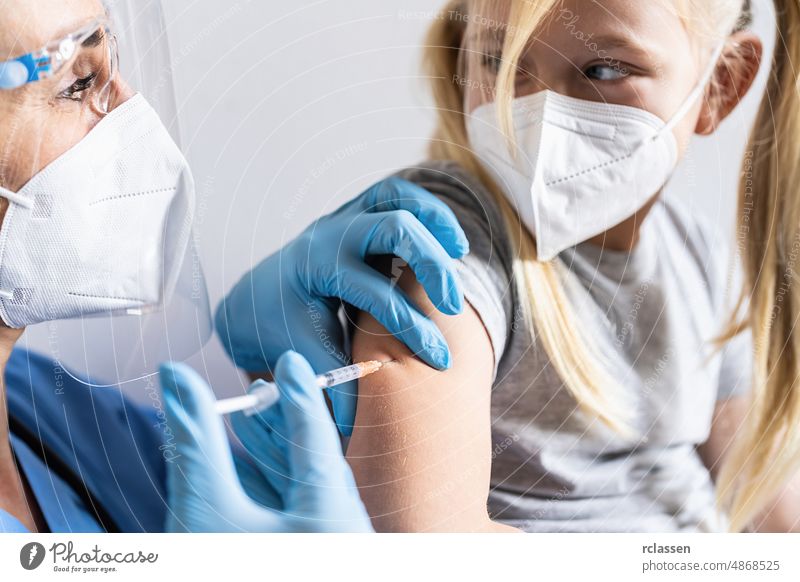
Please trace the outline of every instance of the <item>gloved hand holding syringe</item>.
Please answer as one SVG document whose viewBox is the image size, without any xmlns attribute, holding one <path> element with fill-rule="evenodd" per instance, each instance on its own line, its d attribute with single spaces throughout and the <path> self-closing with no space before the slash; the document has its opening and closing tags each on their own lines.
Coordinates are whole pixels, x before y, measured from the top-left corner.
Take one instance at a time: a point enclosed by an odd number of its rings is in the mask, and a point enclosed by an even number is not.
<svg viewBox="0 0 800 582">
<path fill-rule="evenodd" d="M 257 380 L 251 386 L 247 395 L 220 400 L 216 401 L 215 410 L 222 415 L 230 414 L 244 410 L 246 415 L 252 415 L 271 407 L 279 398 L 279 392 L 277 387 L 274 383 L 263 380 Z M 365 377 L 381 369 L 385 363 L 376 360 L 372 360 L 347 366 L 329 371 L 316 377 L 318 385 L 321 389 L 329 388 Z"/>
</svg>

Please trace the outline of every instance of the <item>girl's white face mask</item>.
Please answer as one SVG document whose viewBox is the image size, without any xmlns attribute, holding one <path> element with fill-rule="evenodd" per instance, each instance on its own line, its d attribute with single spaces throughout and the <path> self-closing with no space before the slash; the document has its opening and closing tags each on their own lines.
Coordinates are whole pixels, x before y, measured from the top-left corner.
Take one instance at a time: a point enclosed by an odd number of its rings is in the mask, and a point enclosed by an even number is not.
<svg viewBox="0 0 800 582">
<path fill-rule="evenodd" d="M 677 163 L 678 147 L 672 130 L 684 117 L 702 95 L 714 72 L 723 48 L 721 44 L 714 52 L 706 71 L 682 105 L 668 122 L 640 108 L 576 99 L 547 90 L 512 100 L 512 111 L 515 151 L 509 151 L 508 141 L 500 128 L 496 104 L 492 102 L 476 108 L 468 118 L 467 128 L 471 149 L 514 206 L 522 222 L 536 238 L 539 260 L 550 260 L 562 251 L 614 227 L 636 213 L 667 183 Z"/>
</svg>

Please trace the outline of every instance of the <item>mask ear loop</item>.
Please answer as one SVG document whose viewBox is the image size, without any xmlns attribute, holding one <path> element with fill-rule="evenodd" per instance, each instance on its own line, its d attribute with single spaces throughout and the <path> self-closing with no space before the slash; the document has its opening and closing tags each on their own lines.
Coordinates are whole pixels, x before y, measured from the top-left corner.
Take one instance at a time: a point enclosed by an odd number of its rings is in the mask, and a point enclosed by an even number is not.
<svg viewBox="0 0 800 582">
<path fill-rule="evenodd" d="M 10 202 L 28 209 L 34 208 L 34 202 L 31 198 L 11 191 L 1 186 L 0 187 L 0 197 L 6 198 Z M 0 299 L 7 300 L 15 300 L 15 292 L 12 290 L 4 289 L 0 289 Z"/>
<path fill-rule="evenodd" d="M 708 65 L 701 78 L 698 83 L 672 117 L 658 133 L 653 137 L 653 141 L 665 132 L 670 131 L 681 121 L 705 91 L 715 72 L 726 42 L 722 40 L 714 50 Z"/>
<path fill-rule="evenodd" d="M 0 197 L 6 198 L 8 201 L 28 209 L 33 208 L 34 202 L 32 198 L 11 191 L 1 186 L 0 187 Z"/>
</svg>

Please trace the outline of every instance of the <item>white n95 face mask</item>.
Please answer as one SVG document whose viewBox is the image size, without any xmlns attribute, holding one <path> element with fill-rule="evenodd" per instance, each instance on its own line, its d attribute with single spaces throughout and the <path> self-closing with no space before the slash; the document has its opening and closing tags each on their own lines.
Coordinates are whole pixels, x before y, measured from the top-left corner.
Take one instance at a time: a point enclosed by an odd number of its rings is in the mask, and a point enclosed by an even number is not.
<svg viewBox="0 0 800 582">
<path fill-rule="evenodd" d="M 668 123 L 640 108 L 576 99 L 547 90 L 512 100 L 512 113 L 516 151 L 509 151 L 508 142 L 499 125 L 496 104 L 492 102 L 480 106 L 468 117 L 467 128 L 471 149 L 514 206 L 522 222 L 536 238 L 538 260 L 550 260 L 562 251 L 614 227 L 636 213 L 667 183 L 677 163 L 678 147 L 672 131 L 701 96 L 713 73 L 722 50 L 721 44 L 714 52 L 707 71 Z"/>
<path fill-rule="evenodd" d="M 10 202 L 0 230 L 0 317 L 9 326 L 16 329 L 40 322 L 107 313 L 138 315 L 159 308 L 173 290 L 191 241 L 191 221 L 194 210 L 194 183 L 185 159 L 155 112 L 140 93 L 135 95 L 101 120 L 80 142 L 46 167 L 17 192 L 0 189 L 0 194 Z"/>
</svg>

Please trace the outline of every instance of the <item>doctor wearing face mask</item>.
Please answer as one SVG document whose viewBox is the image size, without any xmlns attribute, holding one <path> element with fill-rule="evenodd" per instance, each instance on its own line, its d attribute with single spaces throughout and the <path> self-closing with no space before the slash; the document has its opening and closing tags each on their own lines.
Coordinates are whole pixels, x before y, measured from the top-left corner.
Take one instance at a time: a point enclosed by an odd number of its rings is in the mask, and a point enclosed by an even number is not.
<svg viewBox="0 0 800 582">
<path fill-rule="evenodd" d="M 448 365 L 447 347 L 439 333 L 364 262 L 369 254 L 405 255 L 444 312 L 458 312 L 462 302 L 450 258 L 467 252 L 466 240 L 451 212 L 427 192 L 400 180 L 377 185 L 333 215 L 322 218 L 301 237 L 248 275 L 238 287 L 260 292 L 270 278 L 282 276 L 288 302 L 243 306 L 237 295 L 218 309 L 217 324 L 234 359 L 249 371 L 273 371 L 280 394 L 278 402 L 258 416 L 235 415 L 234 424 L 252 455 L 233 455 L 209 387 L 181 361 L 202 347 L 211 332 L 211 316 L 192 229 L 195 209 L 193 174 L 172 136 L 176 114 L 159 1 L 115 2 L 111 11 L 99 0 L 12 0 L 13 10 L 5 10 L 0 35 L 0 360 L 4 378 L 0 410 L 0 531 L 319 531 L 363 531 L 371 528 L 340 450 L 337 432 L 308 362 L 297 353 L 280 354 L 293 347 L 308 354 L 318 372 L 333 365 L 299 323 L 296 339 L 279 331 L 313 301 L 327 320 L 334 321 L 340 299 L 373 313 L 425 359 L 440 368 Z M 14 347 L 27 327 L 45 323 L 48 347 L 42 355 Z M 345 390 L 331 397 L 341 426 L 352 424 L 353 394 Z M 152 408 L 131 404 L 119 388 L 142 384 L 153 402 Z M 132 51 L 136 46 L 149 47 L 144 55 Z M 231 326 L 233 313 L 244 326 Z M 380 297 L 395 298 L 390 307 Z"/>
</svg>

